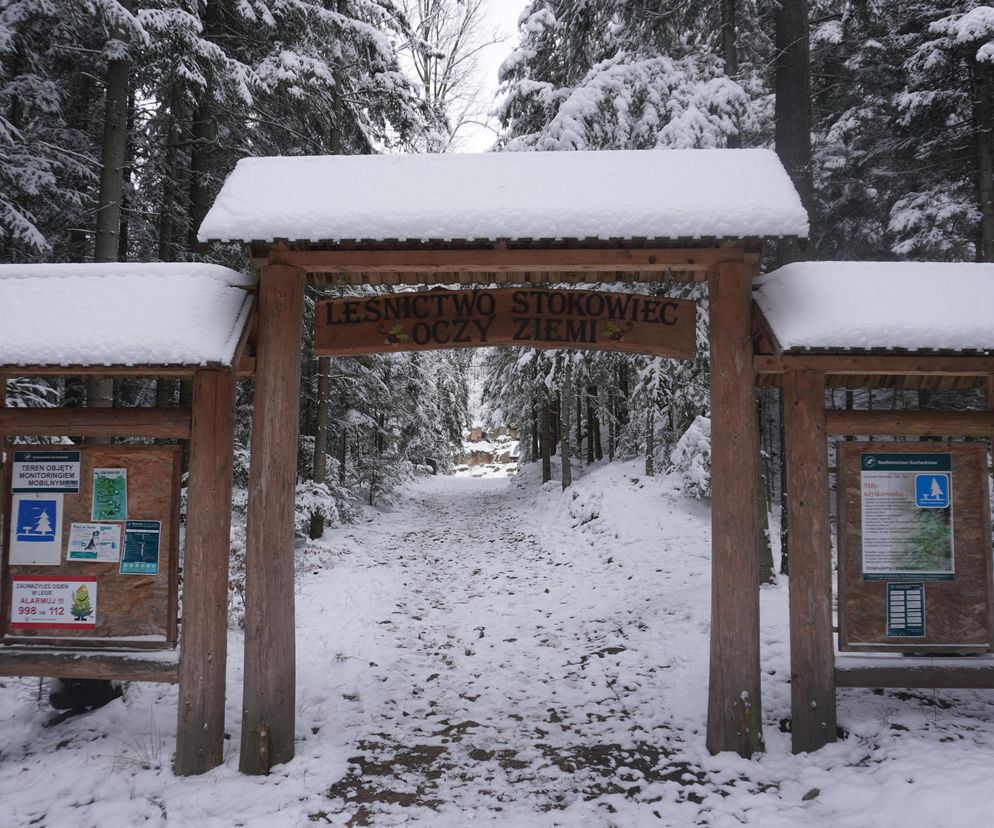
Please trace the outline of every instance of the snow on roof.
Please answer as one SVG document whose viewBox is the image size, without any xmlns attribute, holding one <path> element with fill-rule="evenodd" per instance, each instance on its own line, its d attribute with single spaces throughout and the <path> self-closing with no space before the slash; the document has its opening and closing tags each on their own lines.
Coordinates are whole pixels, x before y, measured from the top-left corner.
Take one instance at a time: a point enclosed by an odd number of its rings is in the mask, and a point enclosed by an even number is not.
<svg viewBox="0 0 994 828">
<path fill-rule="evenodd" d="M 994 350 L 994 264 L 919 262 L 805 262 L 788 265 L 754 280 L 754 298 L 783 350 L 815 348 L 824 349 Z"/>
<path fill-rule="evenodd" d="M 522 239 L 741 238 L 808 235 L 808 219 L 797 194 L 776 155 L 767 149 L 534 152 L 247 158 L 238 162 L 199 229 L 200 241 L 479 240 Z"/>
<path fill-rule="evenodd" d="M 113 263 L 109 264 L 26 264 L 0 265 L 0 365 L 64 366 L 125 365 L 178 365 L 231 364 L 251 305 L 251 295 L 244 289 L 254 284 L 256 279 L 217 265 L 181 263 Z"/>
</svg>

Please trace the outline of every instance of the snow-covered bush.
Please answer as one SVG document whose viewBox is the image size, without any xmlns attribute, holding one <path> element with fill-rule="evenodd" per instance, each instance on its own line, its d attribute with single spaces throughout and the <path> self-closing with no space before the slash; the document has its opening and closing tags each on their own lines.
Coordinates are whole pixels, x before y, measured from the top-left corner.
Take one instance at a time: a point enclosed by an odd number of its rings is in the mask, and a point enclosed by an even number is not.
<svg viewBox="0 0 994 828">
<path fill-rule="evenodd" d="M 297 484 L 295 492 L 295 531 L 299 534 L 306 535 L 313 515 L 323 515 L 325 525 L 330 526 L 353 522 L 358 514 L 358 505 L 353 494 L 347 487 L 328 482 L 318 483 L 311 481 L 304 481 Z"/>
<path fill-rule="evenodd" d="M 671 453 L 671 471 L 679 472 L 683 481 L 683 491 L 690 496 L 700 499 L 709 498 L 711 494 L 711 422 L 709 417 L 697 416 L 691 425 L 681 437 Z"/>
</svg>

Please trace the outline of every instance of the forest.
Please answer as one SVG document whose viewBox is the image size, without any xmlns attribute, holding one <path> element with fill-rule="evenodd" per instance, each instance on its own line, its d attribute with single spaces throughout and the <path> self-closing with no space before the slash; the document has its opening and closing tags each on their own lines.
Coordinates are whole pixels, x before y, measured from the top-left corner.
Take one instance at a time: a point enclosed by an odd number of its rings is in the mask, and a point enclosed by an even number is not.
<svg viewBox="0 0 994 828">
<path fill-rule="evenodd" d="M 229 171 L 242 156 L 445 152 L 459 149 L 461 129 L 481 110 L 497 125 L 492 152 L 739 147 L 775 147 L 811 216 L 811 239 L 767 250 L 767 267 L 798 259 L 994 261 L 994 8 L 963 0 L 809 1 L 701 0 L 665 6 L 653 0 L 495 0 L 522 5 L 516 34 L 499 71 L 497 98 L 481 101 L 480 48 L 492 40 L 484 0 L 5 0 L 0 6 L 0 262 L 207 261 L 248 269 L 245 252 L 235 247 L 199 245 L 196 230 Z M 698 358 L 691 362 L 600 352 L 503 348 L 479 353 L 459 351 L 315 359 L 308 333 L 304 336 L 297 513 L 299 533 L 318 537 L 325 525 L 351 520 L 357 502 L 387 503 L 402 481 L 431 467 L 447 472 L 461 450 L 471 384 L 479 385 L 489 419 L 519 428 L 523 460 L 542 460 L 545 480 L 552 476 L 551 454 L 559 453 L 564 486 L 574 465 L 643 455 L 647 473 L 678 468 L 691 496 L 708 497 L 708 423 L 707 296 L 700 284 L 658 284 L 651 292 L 698 301 Z M 191 390 L 177 381 L 53 381 L 9 379 L 8 405 L 183 405 Z M 252 386 L 239 388 L 235 484 L 247 473 Z M 777 465 L 776 393 L 761 397 L 765 455 Z M 894 405 L 944 404 L 912 393 Z M 312 288 L 308 312 L 329 288 Z M 767 486 L 776 497 L 772 467 Z"/>
</svg>

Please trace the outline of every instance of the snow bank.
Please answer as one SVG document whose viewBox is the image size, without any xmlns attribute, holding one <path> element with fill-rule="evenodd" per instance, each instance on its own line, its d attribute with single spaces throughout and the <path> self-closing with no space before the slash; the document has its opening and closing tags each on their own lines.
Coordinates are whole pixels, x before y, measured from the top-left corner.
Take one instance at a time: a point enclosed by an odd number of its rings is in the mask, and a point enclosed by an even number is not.
<svg viewBox="0 0 994 828">
<path fill-rule="evenodd" d="M 776 155 L 769 150 L 715 150 L 682 150 L 243 158 L 229 177 L 198 232 L 201 241 L 358 240 L 594 239 L 807 236 L 808 220 L 800 200 Z"/>
<path fill-rule="evenodd" d="M 994 309 L 994 264 L 922 262 L 803 262 L 786 266 L 753 281 L 759 290 L 753 295 L 783 349 L 814 348 L 849 349 L 974 350 L 994 349 L 994 329 L 990 322 Z"/>
<path fill-rule="evenodd" d="M 221 266 L 184 263 L 0 265 L 0 365 L 178 365 L 231 364 L 252 300 L 246 290 L 256 279 Z"/>
</svg>

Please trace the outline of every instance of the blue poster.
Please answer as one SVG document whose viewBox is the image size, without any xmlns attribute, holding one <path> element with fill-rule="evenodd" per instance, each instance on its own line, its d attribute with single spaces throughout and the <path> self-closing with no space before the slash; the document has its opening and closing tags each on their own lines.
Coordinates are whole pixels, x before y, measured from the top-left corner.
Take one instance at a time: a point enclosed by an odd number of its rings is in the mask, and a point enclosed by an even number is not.
<svg viewBox="0 0 994 828">
<path fill-rule="evenodd" d="M 15 525 L 17 541 L 32 543 L 54 543 L 58 514 L 57 503 L 55 499 L 45 499 L 29 500 L 23 499 L 18 502 L 17 516 Z"/>
<path fill-rule="evenodd" d="M 62 515 L 63 495 L 59 493 L 12 493 L 9 539 L 10 565 L 39 565 L 54 566 L 60 563 L 62 543 Z"/>
<path fill-rule="evenodd" d="M 915 481 L 915 503 L 917 508 L 947 508 L 949 504 L 950 474 L 931 474 L 917 474 Z"/>
</svg>

